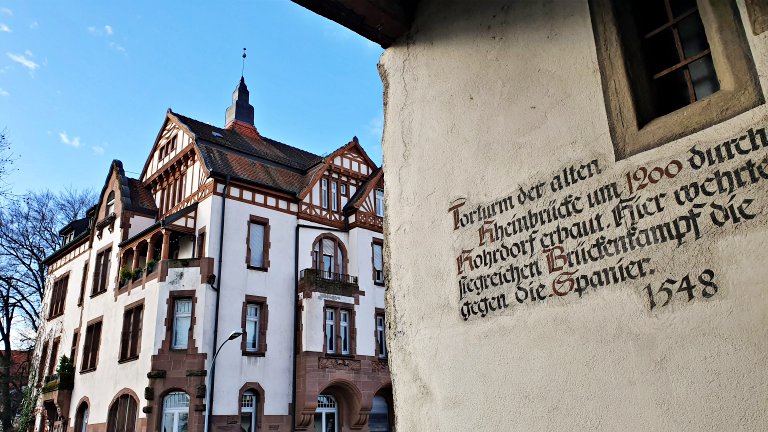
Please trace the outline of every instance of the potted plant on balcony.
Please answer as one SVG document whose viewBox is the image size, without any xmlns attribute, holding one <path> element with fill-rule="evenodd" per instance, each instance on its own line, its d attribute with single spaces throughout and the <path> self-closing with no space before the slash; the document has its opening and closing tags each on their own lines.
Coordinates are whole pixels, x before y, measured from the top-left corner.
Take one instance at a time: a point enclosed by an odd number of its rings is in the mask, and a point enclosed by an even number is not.
<svg viewBox="0 0 768 432">
<path fill-rule="evenodd" d="M 156 265 L 156 261 L 152 259 L 146 263 L 145 270 L 146 274 L 151 274 L 154 270 Z"/>
<path fill-rule="evenodd" d="M 74 386 L 74 382 L 75 368 L 72 359 L 68 358 L 65 354 L 61 356 L 57 369 L 57 374 L 59 378 L 58 391 L 71 391 Z"/>
<path fill-rule="evenodd" d="M 120 285 L 121 287 L 125 285 L 128 281 L 132 280 L 134 274 L 133 270 L 125 266 L 120 269 Z"/>
</svg>

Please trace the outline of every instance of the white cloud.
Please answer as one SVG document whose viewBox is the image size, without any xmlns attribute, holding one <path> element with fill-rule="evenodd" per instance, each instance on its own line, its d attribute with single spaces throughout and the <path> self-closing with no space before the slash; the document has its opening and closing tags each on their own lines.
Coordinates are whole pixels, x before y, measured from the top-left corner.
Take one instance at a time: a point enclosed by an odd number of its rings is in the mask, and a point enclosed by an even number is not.
<svg viewBox="0 0 768 432">
<path fill-rule="evenodd" d="M 76 137 L 72 138 L 69 137 L 66 132 L 60 132 L 59 135 L 60 138 L 62 143 L 69 146 L 76 148 L 80 147 L 81 143 L 80 142 L 80 137 Z"/>
<path fill-rule="evenodd" d="M 91 148 L 94 154 L 99 155 L 103 155 L 105 152 L 105 148 L 97 145 L 98 146 L 92 146 Z"/>
<path fill-rule="evenodd" d="M 5 90 L 2 88 L 0 88 L 0 96 L 9 96 L 9 92 Z"/>
<path fill-rule="evenodd" d="M 126 51 L 124 47 L 114 42 L 110 42 L 108 46 L 118 52 L 125 54 L 126 52 Z"/>
<path fill-rule="evenodd" d="M 0 8 L 0 13 L 3 14 L 10 16 L 14 15 L 13 14 L 12 10 L 8 9 L 10 8 Z"/>
<path fill-rule="evenodd" d="M 4 32 L 9 33 L 13 31 L 5 24 L 4 23 L 0 23 L 0 32 Z"/>
<path fill-rule="evenodd" d="M 90 33 L 95 34 L 97 34 L 97 31 L 95 27 L 93 26 L 89 26 L 87 29 Z"/>
<path fill-rule="evenodd" d="M 384 120 L 383 119 L 383 114 L 379 114 L 368 122 L 367 129 L 369 134 L 376 138 L 380 138 L 383 133 Z"/>
<path fill-rule="evenodd" d="M 112 35 L 113 33 L 113 29 L 110 25 L 106 25 L 104 26 L 104 30 L 106 34 L 107 35 Z"/>
<path fill-rule="evenodd" d="M 34 55 L 31 51 L 27 49 L 28 50 L 25 50 L 24 54 L 29 57 L 31 58 L 35 56 Z"/>
<path fill-rule="evenodd" d="M 35 21 L 31 23 L 29 27 L 30 29 L 35 30 L 39 28 L 39 23 L 36 21 Z"/>
<path fill-rule="evenodd" d="M 33 72 L 40 67 L 39 65 L 33 61 L 22 54 L 16 54 L 7 52 L 7 56 L 13 61 L 20 64 L 26 68 L 31 72 Z"/>
<path fill-rule="evenodd" d="M 94 35 L 99 37 L 104 36 L 110 36 L 114 34 L 114 30 L 112 26 L 110 25 L 105 25 L 101 28 L 97 28 L 96 26 L 91 26 L 87 27 L 88 32 Z"/>
</svg>

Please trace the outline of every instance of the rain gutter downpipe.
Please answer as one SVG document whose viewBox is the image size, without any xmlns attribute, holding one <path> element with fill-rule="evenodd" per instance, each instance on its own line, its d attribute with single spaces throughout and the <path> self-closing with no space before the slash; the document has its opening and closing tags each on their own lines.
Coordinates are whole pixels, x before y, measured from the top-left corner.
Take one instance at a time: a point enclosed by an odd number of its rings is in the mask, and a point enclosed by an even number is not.
<svg viewBox="0 0 768 432">
<path fill-rule="evenodd" d="M 217 348 L 217 337 L 218 333 L 221 280 L 222 271 L 223 245 L 225 217 L 227 189 L 230 182 L 230 177 L 228 174 L 225 179 L 224 187 L 222 195 L 222 200 L 219 239 L 218 264 L 217 274 L 215 284 L 217 285 L 210 284 L 216 293 L 214 317 L 213 342 L 211 352 L 215 352 Z M 211 426 L 210 418 L 212 414 L 214 402 L 215 376 L 215 362 L 212 362 L 210 373 L 211 375 L 210 379 L 209 400 L 209 406 L 207 407 L 205 420 L 206 428 L 205 432 L 210 432 Z"/>
</svg>

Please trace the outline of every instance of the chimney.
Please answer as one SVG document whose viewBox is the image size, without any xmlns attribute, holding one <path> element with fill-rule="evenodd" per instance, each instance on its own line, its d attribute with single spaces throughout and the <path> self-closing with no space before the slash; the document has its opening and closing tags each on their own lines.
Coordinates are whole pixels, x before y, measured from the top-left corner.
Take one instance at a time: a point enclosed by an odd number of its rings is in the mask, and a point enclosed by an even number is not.
<svg viewBox="0 0 768 432">
<path fill-rule="evenodd" d="M 240 82 L 233 93 L 232 101 L 232 105 L 227 108 L 226 113 L 226 124 L 225 128 L 231 128 L 234 122 L 244 123 L 251 126 L 254 126 L 254 108 L 249 102 L 249 93 L 243 77 L 241 76 Z"/>
</svg>

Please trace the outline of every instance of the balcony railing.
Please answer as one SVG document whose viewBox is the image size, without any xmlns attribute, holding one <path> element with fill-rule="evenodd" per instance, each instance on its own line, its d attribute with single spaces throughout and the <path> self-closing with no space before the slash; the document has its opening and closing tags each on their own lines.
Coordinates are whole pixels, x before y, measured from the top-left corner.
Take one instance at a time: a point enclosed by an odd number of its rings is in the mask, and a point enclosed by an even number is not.
<svg viewBox="0 0 768 432">
<path fill-rule="evenodd" d="M 348 296 L 354 296 L 358 289 L 358 277 L 350 275 L 330 272 L 312 268 L 301 270 L 299 279 L 300 287 L 303 291 L 320 292 L 337 295 Z"/>
</svg>

